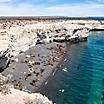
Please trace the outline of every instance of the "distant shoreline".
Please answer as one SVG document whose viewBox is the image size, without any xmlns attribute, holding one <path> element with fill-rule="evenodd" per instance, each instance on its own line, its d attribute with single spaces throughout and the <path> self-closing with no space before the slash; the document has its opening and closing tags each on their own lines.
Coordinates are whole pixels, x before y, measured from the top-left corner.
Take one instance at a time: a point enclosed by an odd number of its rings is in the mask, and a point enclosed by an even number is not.
<svg viewBox="0 0 104 104">
<path fill-rule="evenodd" d="M 104 20 L 104 17 L 74 17 L 60 16 L 0 16 L 0 20 Z"/>
</svg>

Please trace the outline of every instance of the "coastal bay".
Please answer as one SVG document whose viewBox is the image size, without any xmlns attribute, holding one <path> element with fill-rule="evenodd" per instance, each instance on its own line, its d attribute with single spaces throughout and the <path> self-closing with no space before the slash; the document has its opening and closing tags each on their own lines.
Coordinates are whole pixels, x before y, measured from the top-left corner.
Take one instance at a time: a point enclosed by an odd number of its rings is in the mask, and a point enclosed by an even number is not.
<svg viewBox="0 0 104 104">
<path fill-rule="evenodd" d="M 104 21 L 92 20 L 73 20 L 63 21 L 65 20 L 57 21 L 40 21 L 40 22 L 35 20 L 31 21 L 27 20 L 14 20 L 14 22 L 11 20 L 5 22 L 1 22 L 0 37 L 0 43 L 1 60 L 3 60 L 5 65 L 8 65 L 3 68 L 1 64 L 1 69 L 2 75 L 9 78 L 9 83 L 12 84 L 15 89 L 17 89 L 30 93 L 38 91 L 38 89 L 41 89 L 41 85 L 43 86 L 47 86 L 47 85 L 50 80 L 50 76 L 54 78 L 54 75 L 57 75 L 57 70 L 61 71 L 60 68 L 63 67 L 62 71 L 67 72 L 67 71 L 66 67 L 65 69 L 62 63 L 59 62 L 63 61 L 61 60 L 66 61 L 66 57 L 64 60 L 63 57 L 66 56 L 66 52 L 67 48 L 71 49 L 72 48 L 66 46 L 66 42 L 68 42 L 70 47 L 70 43 L 78 43 L 81 41 L 86 41 L 89 35 L 89 32 L 92 31 L 104 29 Z M 60 89 L 60 92 L 64 92 L 64 89 Z M 9 60 L 4 60 L 6 58 Z"/>
<path fill-rule="evenodd" d="M 104 102 L 104 44 L 104 32 L 100 31 L 96 32 L 91 32 L 89 35 L 87 42 L 82 42 L 75 44 L 67 44 L 68 50 L 65 57 L 66 60 L 62 62 L 63 66 L 58 69 L 54 77 L 51 77 L 46 86 L 43 85 L 39 90 L 38 92 L 40 92 L 43 94 L 44 94 L 49 97 L 52 101 L 56 102 L 56 104 L 97 104 L 103 104 Z M 64 69 L 66 70 L 63 70 Z"/>
</svg>

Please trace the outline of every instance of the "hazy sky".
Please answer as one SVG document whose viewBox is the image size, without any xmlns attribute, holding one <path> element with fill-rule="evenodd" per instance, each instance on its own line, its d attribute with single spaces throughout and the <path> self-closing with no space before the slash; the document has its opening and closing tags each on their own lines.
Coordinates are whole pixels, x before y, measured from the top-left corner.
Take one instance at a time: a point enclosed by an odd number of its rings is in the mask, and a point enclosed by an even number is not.
<svg viewBox="0 0 104 104">
<path fill-rule="evenodd" d="M 39 15 L 44 16 L 104 16 L 104 0 L 0 0 L 0 16 L 41 16 Z"/>
</svg>

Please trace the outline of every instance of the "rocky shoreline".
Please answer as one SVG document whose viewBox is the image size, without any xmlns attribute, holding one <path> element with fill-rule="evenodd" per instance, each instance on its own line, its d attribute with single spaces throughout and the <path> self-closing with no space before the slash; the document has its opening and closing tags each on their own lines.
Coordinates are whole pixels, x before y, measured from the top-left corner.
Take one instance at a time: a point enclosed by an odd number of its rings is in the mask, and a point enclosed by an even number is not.
<svg viewBox="0 0 104 104">
<path fill-rule="evenodd" d="M 87 40 L 90 31 L 96 29 L 104 29 L 104 21 L 90 20 L 72 20 L 64 21 L 66 20 L 58 21 L 39 21 L 41 22 L 34 20 L 9 20 L 7 21 L 1 21 L 0 24 L 0 73 L 4 76 L 8 77 L 9 78 L 8 82 L 16 89 L 18 89 L 27 92 L 35 92 L 43 83 L 47 85 L 47 79 L 51 74 L 54 75 L 55 73 L 55 68 L 63 57 L 64 57 L 66 49 L 65 41 L 72 42 L 76 42 L 83 41 Z"/>
<path fill-rule="evenodd" d="M 29 49 L 29 48 L 34 46 L 37 44 L 47 43 L 52 42 L 66 42 L 64 41 L 73 42 L 77 42 L 87 40 L 87 38 L 89 34 L 89 32 L 97 29 L 102 30 L 104 29 L 104 21 L 92 20 L 72 20 L 64 21 L 66 20 L 60 21 L 41 21 L 41 22 L 34 20 L 14 20 L 12 21 L 8 20 L 2 21 L 1 19 L 0 26 L 0 57 L 3 56 L 4 58 L 4 54 L 7 53 L 6 55 L 7 61 L 9 56 L 10 57 L 17 56 L 19 53 L 24 52 Z M 8 63 L 9 61 L 6 62 L 8 66 Z M 0 66 L 1 70 L 2 69 L 1 67 L 3 66 Z M 5 65 L 4 69 L 6 67 Z"/>
<path fill-rule="evenodd" d="M 52 101 L 48 101 L 50 100 L 45 96 L 44 96 L 39 93 L 30 93 L 32 94 L 22 91 L 19 90 L 14 88 L 13 85 L 11 85 L 8 81 L 9 77 L 5 77 L 0 74 L 0 104 L 53 104 Z"/>
</svg>

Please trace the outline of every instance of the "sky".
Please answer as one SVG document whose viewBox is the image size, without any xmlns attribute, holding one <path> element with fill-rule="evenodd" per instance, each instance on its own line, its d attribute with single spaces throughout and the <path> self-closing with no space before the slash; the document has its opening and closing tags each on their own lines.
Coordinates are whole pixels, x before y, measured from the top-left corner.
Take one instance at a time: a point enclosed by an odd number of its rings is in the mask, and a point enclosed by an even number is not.
<svg viewBox="0 0 104 104">
<path fill-rule="evenodd" d="M 95 16 L 104 17 L 104 0 L 0 0 L 0 16 L 61 16 L 78 17 L 84 17 Z"/>
</svg>

